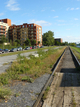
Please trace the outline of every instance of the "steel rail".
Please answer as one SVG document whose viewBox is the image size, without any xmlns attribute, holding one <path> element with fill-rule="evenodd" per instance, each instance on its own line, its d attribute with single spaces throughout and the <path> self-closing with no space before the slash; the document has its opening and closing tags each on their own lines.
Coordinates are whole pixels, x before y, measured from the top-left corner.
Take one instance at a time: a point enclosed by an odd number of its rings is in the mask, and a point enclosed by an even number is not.
<svg viewBox="0 0 80 107">
<path fill-rule="evenodd" d="M 38 106 L 43 94 L 44 94 L 45 90 L 49 85 L 49 84 L 51 81 L 56 70 L 60 62 L 64 55 L 66 48 L 63 52 L 54 65 L 53 70 L 52 68 L 52 73 L 44 86 L 42 90 L 34 104 L 33 107 L 38 107 Z"/>
<path fill-rule="evenodd" d="M 78 66 L 80 66 L 80 64 L 77 58 L 74 54 L 70 47 L 69 48 L 71 53 L 76 62 L 77 62 Z"/>
</svg>

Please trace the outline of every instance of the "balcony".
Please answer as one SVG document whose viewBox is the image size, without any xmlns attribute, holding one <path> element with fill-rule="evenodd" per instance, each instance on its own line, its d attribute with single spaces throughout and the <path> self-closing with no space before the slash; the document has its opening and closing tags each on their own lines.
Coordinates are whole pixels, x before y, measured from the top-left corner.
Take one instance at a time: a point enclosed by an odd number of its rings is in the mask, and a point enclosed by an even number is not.
<svg viewBox="0 0 80 107">
<path fill-rule="evenodd" d="M 0 35 L 5 35 L 5 33 L 0 33 Z"/>
<path fill-rule="evenodd" d="M 0 30 L 0 32 L 7 32 L 4 30 Z"/>
<path fill-rule="evenodd" d="M 1 27 L 0 28 L 1 29 L 5 29 L 7 28 Z"/>
</svg>

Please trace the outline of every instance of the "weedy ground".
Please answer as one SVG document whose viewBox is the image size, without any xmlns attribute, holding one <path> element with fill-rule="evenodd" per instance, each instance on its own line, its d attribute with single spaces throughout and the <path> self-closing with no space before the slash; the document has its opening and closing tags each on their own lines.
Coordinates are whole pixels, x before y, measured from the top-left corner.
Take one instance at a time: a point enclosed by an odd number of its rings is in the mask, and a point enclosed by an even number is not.
<svg viewBox="0 0 80 107">
<path fill-rule="evenodd" d="M 27 81 L 28 82 L 33 82 L 34 80 L 35 79 L 46 73 L 52 74 L 50 73 L 52 73 L 51 68 L 52 68 L 54 64 L 60 56 L 65 48 L 66 47 L 61 47 L 63 48 L 55 49 L 50 49 L 46 52 L 42 51 L 44 50 L 39 50 L 38 48 L 38 51 L 39 57 L 35 57 L 31 55 L 30 56 L 29 55 L 30 59 L 28 59 L 24 56 L 22 56 L 19 54 L 18 53 L 17 60 L 13 62 L 10 68 L 6 70 L 6 72 L 2 74 L 0 74 L 0 89 L 2 89 L 2 86 L 8 84 L 10 84 L 12 81 L 17 80 L 25 82 Z M 4 91 L 3 89 L 3 92 L 2 92 L 0 91 L 0 95 L 2 93 L 3 93 L 4 96 L 7 94 L 5 93 L 4 92 L 9 89 L 4 89 L 6 90 Z M 11 91 L 8 92 L 8 95 L 12 94 L 11 93 Z M 2 98 L 1 95 L 0 96 L 0 98 Z"/>
</svg>

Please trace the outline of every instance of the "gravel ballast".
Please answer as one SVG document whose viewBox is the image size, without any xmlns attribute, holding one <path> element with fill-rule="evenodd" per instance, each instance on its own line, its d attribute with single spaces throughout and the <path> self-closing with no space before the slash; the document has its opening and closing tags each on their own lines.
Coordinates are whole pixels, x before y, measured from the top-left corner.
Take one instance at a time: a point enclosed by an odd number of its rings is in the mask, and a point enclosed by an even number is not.
<svg viewBox="0 0 80 107">
<path fill-rule="evenodd" d="M 10 89 L 12 90 L 13 94 L 10 99 L 6 101 L 7 100 L 3 100 L 0 104 L 0 107 L 32 107 L 36 100 L 44 85 L 48 79 L 50 75 L 51 74 L 46 74 L 38 78 L 32 83 L 17 81 L 13 83 L 15 84 L 10 85 Z"/>
</svg>

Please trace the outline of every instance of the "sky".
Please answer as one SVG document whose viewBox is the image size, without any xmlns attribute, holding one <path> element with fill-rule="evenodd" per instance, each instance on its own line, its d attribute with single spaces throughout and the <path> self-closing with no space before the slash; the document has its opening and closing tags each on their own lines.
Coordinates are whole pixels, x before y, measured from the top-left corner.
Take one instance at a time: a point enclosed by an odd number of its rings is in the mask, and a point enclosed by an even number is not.
<svg viewBox="0 0 80 107">
<path fill-rule="evenodd" d="M 42 26 L 42 34 L 43 34 L 49 31 L 49 30 L 53 32 L 54 32 L 54 38 L 62 38 L 64 43 L 66 41 L 70 43 L 70 42 L 74 42 L 79 43 L 80 41 L 80 0 L 1 0 L 0 5 L 0 19 L 4 19 L 6 18 L 11 19 L 11 23 L 13 24 L 20 25 L 24 23 L 34 23 Z"/>
</svg>

